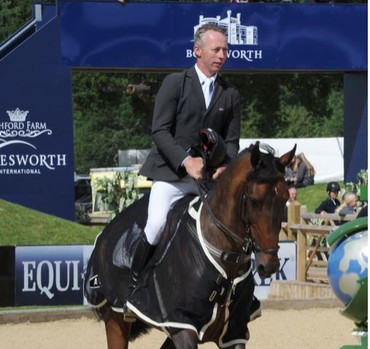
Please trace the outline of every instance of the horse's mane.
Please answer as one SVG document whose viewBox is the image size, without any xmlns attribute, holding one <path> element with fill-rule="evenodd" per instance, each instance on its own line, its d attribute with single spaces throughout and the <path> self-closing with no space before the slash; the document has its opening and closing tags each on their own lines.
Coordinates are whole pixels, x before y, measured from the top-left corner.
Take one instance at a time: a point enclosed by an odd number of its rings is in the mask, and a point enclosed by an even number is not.
<svg viewBox="0 0 370 349">
<path fill-rule="evenodd" d="M 253 181 L 259 183 L 268 183 L 273 182 L 282 177 L 284 169 L 278 168 L 275 160 L 275 156 L 276 152 L 272 147 L 266 144 L 259 144 L 260 152 L 260 159 L 257 166 L 254 171 L 250 171 L 247 175 L 247 181 Z M 237 158 L 250 155 L 253 149 L 256 145 L 252 144 L 243 150 L 239 153 Z"/>
</svg>

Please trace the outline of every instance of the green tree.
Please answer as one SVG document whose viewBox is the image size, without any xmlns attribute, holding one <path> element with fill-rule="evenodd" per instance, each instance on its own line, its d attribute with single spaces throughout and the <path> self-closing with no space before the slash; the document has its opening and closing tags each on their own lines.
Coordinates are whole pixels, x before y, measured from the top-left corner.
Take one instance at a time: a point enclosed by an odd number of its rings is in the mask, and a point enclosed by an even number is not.
<svg viewBox="0 0 370 349">
<path fill-rule="evenodd" d="M 131 149 L 150 148 L 151 144 L 148 123 L 148 116 L 142 103 L 135 101 L 138 97 L 125 94 L 125 89 L 131 79 L 127 74 L 115 73 L 87 72 L 73 73 L 74 120 L 75 167 L 77 172 L 88 172 L 90 168 L 99 167 L 108 167 L 117 166 L 117 155 L 119 149 Z"/>
<path fill-rule="evenodd" d="M 320 126 L 321 132 L 321 137 L 327 137 L 335 135 L 336 136 L 343 136 L 344 134 L 343 124 L 344 114 L 344 107 L 343 92 L 342 90 L 332 89 L 329 94 L 327 102 L 329 113 L 327 120 L 323 120 Z"/>
<path fill-rule="evenodd" d="M 341 74 L 292 74 L 241 74 L 237 76 L 232 75 L 228 76 L 238 88 L 241 94 L 242 110 L 242 128 L 241 135 L 245 138 L 304 137 L 320 137 L 339 136 L 343 135 L 343 83 Z M 323 127 L 323 124 L 328 124 L 328 127 Z"/>
<path fill-rule="evenodd" d="M 4 41 L 8 37 L 15 32 L 23 25 L 32 18 L 32 7 L 35 0 L 24 0 L 20 1 L 8 0 L 1 0 L 0 5 L 0 42 Z"/>
</svg>

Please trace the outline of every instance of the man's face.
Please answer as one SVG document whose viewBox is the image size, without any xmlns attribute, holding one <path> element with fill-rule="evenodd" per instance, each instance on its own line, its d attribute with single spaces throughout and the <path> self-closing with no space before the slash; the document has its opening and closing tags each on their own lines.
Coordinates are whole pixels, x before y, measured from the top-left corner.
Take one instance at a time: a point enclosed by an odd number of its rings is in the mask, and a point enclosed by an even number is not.
<svg viewBox="0 0 370 349">
<path fill-rule="evenodd" d="M 201 71 L 208 77 L 209 77 L 219 72 L 224 64 L 227 58 L 227 40 L 226 36 L 221 33 L 212 30 L 208 30 L 202 37 L 202 44 L 194 46 L 194 51 L 197 57 L 197 64 Z"/>
<path fill-rule="evenodd" d="M 331 191 L 329 194 L 330 198 L 332 199 L 336 199 L 338 196 L 338 192 L 334 191 Z"/>
<path fill-rule="evenodd" d="M 297 189 L 295 188 L 290 188 L 289 191 L 289 201 L 295 201 L 297 198 Z"/>
</svg>

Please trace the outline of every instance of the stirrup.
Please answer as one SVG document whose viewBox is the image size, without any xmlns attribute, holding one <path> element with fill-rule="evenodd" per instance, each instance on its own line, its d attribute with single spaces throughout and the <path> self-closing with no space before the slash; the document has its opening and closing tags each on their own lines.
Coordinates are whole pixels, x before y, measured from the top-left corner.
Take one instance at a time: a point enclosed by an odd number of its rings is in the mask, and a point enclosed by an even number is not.
<svg viewBox="0 0 370 349">
<path fill-rule="evenodd" d="M 135 314 L 129 309 L 125 306 L 124 308 L 123 315 L 123 320 L 128 323 L 132 323 L 136 322 L 137 319 L 136 314 Z"/>
</svg>

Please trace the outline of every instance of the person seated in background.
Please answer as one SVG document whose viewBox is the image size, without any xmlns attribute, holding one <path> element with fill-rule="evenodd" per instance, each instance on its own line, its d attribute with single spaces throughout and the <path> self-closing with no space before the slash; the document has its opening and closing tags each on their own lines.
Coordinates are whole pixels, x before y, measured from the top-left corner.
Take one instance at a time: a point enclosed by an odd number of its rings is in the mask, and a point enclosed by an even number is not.
<svg viewBox="0 0 370 349">
<path fill-rule="evenodd" d="M 289 194 L 289 198 L 287 201 L 285 206 L 284 207 L 282 217 L 282 222 L 287 222 L 288 220 L 288 208 L 293 202 L 297 201 L 297 189 L 294 185 L 290 185 L 288 188 Z"/>
<path fill-rule="evenodd" d="M 341 216 L 344 216 L 348 214 L 352 214 L 356 213 L 356 210 L 358 202 L 358 197 L 356 193 L 352 192 L 345 192 L 342 197 L 342 204 L 336 209 L 335 213 L 337 213 Z"/>
<path fill-rule="evenodd" d="M 315 170 L 312 164 L 308 160 L 304 154 L 305 153 L 301 153 L 293 157 L 291 164 L 286 167 L 285 178 L 288 184 L 294 184 L 296 188 L 305 187 L 309 185 L 313 185 L 314 183 Z"/>
<path fill-rule="evenodd" d="M 335 211 L 340 205 L 340 201 L 336 198 L 338 198 L 338 194 L 340 190 L 340 187 L 338 182 L 329 182 L 327 185 L 326 189 L 328 196 L 327 200 L 322 201 L 320 205 L 315 209 L 315 213 L 320 214 L 335 213 Z"/>
</svg>

